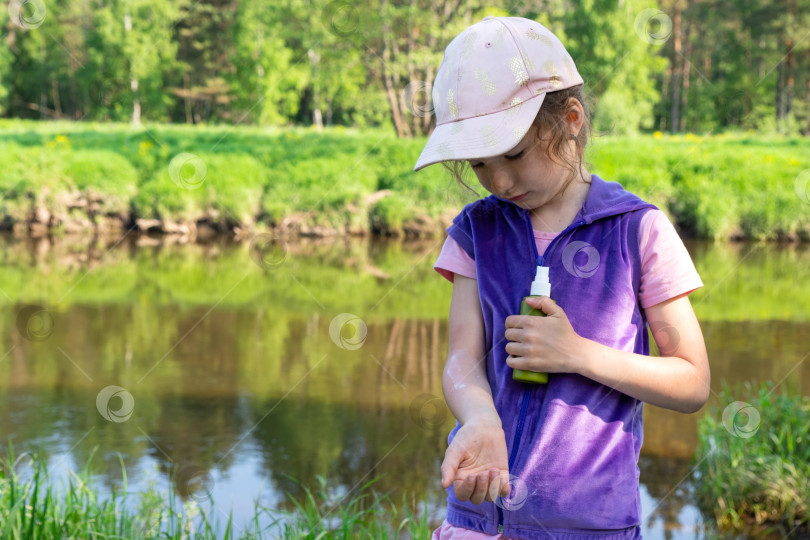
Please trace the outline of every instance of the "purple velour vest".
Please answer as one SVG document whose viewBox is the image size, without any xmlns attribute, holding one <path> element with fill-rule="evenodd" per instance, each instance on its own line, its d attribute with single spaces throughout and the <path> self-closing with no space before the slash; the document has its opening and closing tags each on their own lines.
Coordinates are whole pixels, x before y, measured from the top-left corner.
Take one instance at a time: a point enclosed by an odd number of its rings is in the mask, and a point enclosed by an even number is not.
<svg viewBox="0 0 810 540">
<path fill-rule="evenodd" d="M 474 259 L 486 335 L 488 379 L 506 437 L 510 474 L 519 479 L 512 483 L 512 494 L 504 501 L 476 505 L 456 498 L 452 485 L 448 488 L 447 521 L 453 525 L 486 533 L 522 539 L 640 539 L 640 503 L 638 457 L 642 442 L 642 402 L 576 373 L 551 373 L 547 385 L 513 381 L 512 370 L 506 363 L 505 318 L 520 313 L 521 300 L 528 294 L 538 264 L 550 267 L 551 298 L 563 308 L 574 330 L 581 336 L 617 349 L 649 356 L 647 319 L 638 299 L 641 270 L 638 236 L 640 219 L 647 210 L 658 208 L 624 189 L 618 182 L 605 182 L 594 173 L 585 203 L 571 224 L 554 239 L 542 255 L 537 252 L 528 210 L 492 195 L 466 205 L 446 231 Z M 448 444 L 460 427 L 458 423 L 449 435 Z"/>
</svg>

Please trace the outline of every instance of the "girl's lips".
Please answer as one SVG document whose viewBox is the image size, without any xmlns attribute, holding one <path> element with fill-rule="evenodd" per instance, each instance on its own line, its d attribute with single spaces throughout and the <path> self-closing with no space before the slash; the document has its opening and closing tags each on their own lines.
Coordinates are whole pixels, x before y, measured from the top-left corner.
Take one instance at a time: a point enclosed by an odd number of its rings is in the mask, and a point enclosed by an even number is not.
<svg viewBox="0 0 810 540">
<path fill-rule="evenodd" d="M 511 201 L 517 201 L 521 199 L 527 195 L 527 193 L 524 193 L 523 195 L 509 199 Z"/>
</svg>

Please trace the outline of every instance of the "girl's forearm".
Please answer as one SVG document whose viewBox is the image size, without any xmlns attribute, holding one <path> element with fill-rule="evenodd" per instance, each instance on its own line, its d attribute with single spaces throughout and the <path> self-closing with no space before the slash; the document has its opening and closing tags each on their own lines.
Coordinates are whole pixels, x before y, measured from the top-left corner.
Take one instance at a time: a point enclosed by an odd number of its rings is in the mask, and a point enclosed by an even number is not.
<svg viewBox="0 0 810 540">
<path fill-rule="evenodd" d="M 445 400 L 454 416 L 463 425 L 475 420 L 486 421 L 500 426 L 500 418 L 495 408 L 489 384 L 485 370 L 485 359 L 478 359 L 465 352 L 456 352 L 448 357 L 442 378 L 442 384 Z"/>
<path fill-rule="evenodd" d="M 686 413 L 693 413 L 699 410 L 707 401 L 710 390 L 710 376 L 708 372 L 702 373 L 690 362 L 683 358 L 675 356 L 653 357 L 615 349 L 586 338 L 582 338 L 580 374 L 649 404 Z"/>
</svg>

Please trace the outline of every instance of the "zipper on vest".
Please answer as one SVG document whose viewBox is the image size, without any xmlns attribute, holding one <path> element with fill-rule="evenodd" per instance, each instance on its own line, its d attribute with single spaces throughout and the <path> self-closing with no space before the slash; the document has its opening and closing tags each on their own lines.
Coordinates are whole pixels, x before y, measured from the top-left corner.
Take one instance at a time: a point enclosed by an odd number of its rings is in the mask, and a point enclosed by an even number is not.
<svg viewBox="0 0 810 540">
<path fill-rule="evenodd" d="M 538 252 L 536 243 L 533 234 L 533 228 L 531 223 L 529 210 L 523 209 L 531 244 L 535 253 L 537 265 L 543 266 L 550 250 L 557 240 L 564 235 L 570 230 L 583 224 L 584 220 L 579 221 L 571 224 L 563 231 L 552 240 L 545 250 L 542 256 Z M 524 392 L 515 433 L 513 440 L 512 450 L 509 459 L 510 470 L 515 461 L 525 422 L 525 418 L 528 408 L 531 391 L 531 386 L 524 391 Z M 501 507 L 498 506 L 499 521 L 498 524 L 498 532 L 501 533 L 503 528 L 503 513 Z"/>
<path fill-rule="evenodd" d="M 539 255 L 533 233 L 533 229 L 530 217 L 530 210 L 521 208 L 524 214 L 525 220 L 527 227 L 530 241 L 535 254 L 536 262 L 538 266 L 545 266 L 545 262 L 550 250 L 557 241 L 560 238 L 565 235 L 568 231 L 585 223 L 585 220 L 580 220 L 571 224 L 555 237 L 546 248 L 543 255 Z"/>
</svg>

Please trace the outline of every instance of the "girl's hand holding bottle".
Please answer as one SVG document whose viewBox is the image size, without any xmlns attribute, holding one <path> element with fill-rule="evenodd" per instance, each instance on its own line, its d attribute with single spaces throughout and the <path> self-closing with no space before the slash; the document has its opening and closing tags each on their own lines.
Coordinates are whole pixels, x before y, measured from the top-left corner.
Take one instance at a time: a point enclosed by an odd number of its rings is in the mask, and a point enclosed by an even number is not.
<svg viewBox="0 0 810 540">
<path fill-rule="evenodd" d="M 474 504 L 480 504 L 485 500 L 493 503 L 499 496 L 506 497 L 509 493 L 508 459 L 504 433 L 498 415 L 492 416 L 477 416 L 464 423 L 457 432 L 447 450 L 441 467 L 442 479 L 442 487 L 446 488 L 453 484 L 456 497 L 463 501 L 469 500 Z"/>
<path fill-rule="evenodd" d="M 506 346 L 506 352 L 510 354 L 506 364 L 515 369 L 537 372 L 552 373 L 564 372 L 578 373 L 583 359 L 581 355 L 583 338 L 576 333 L 562 308 L 547 296 L 527 297 L 526 302 L 533 308 L 542 310 L 547 316 L 541 317 L 522 315 L 511 315 L 505 319 L 505 338 L 510 341 Z"/>
</svg>

